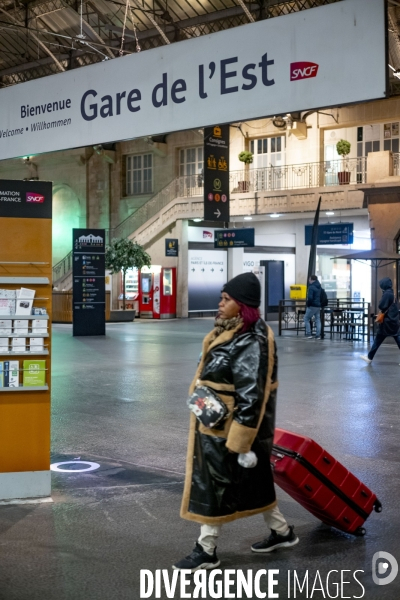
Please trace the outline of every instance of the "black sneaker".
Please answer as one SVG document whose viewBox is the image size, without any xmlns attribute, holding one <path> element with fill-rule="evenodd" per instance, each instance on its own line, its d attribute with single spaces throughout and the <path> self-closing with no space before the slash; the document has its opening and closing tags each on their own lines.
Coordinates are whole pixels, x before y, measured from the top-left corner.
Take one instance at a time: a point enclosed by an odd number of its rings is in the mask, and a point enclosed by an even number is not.
<svg viewBox="0 0 400 600">
<path fill-rule="evenodd" d="M 256 543 L 251 546 L 251 551 L 258 553 L 266 553 L 271 552 L 278 548 L 294 546 L 299 542 L 299 538 L 295 535 L 293 529 L 295 528 L 292 526 L 289 527 L 289 533 L 285 535 L 281 535 L 272 530 L 269 538 L 262 541 Z"/>
<path fill-rule="evenodd" d="M 181 570 L 185 569 L 191 571 L 192 573 L 200 569 L 213 569 L 219 566 L 220 562 L 216 555 L 216 550 L 215 548 L 212 555 L 211 555 L 204 551 L 202 547 L 197 541 L 195 547 L 190 555 L 174 564 L 172 568 L 174 569 Z"/>
</svg>

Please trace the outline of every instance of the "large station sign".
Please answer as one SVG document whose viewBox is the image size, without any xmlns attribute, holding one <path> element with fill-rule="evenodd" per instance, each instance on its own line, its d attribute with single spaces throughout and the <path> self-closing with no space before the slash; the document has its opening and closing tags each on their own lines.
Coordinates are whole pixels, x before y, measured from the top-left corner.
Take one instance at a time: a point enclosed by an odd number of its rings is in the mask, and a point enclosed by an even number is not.
<svg viewBox="0 0 400 600">
<path fill-rule="evenodd" d="M 386 97 L 385 1 L 348 0 L 266 20 L 119 58 L 28 82 L 0 90 L 0 160 L 8 158 L 140 137 L 300 111 L 340 105 Z"/>
</svg>

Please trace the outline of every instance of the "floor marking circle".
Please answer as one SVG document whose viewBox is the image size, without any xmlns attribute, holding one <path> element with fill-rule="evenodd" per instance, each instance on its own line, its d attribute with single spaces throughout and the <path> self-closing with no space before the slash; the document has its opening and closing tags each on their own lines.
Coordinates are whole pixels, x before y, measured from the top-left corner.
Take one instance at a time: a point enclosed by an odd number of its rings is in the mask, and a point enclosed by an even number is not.
<svg viewBox="0 0 400 600">
<path fill-rule="evenodd" d="M 57 472 L 80 473 L 93 471 L 100 468 L 100 464 L 94 462 L 86 461 L 65 461 L 63 462 L 54 463 L 50 465 L 50 470 Z M 78 464 L 89 465 L 88 467 L 81 469 L 70 469 L 60 468 L 61 466 L 68 465 L 76 465 Z"/>
</svg>

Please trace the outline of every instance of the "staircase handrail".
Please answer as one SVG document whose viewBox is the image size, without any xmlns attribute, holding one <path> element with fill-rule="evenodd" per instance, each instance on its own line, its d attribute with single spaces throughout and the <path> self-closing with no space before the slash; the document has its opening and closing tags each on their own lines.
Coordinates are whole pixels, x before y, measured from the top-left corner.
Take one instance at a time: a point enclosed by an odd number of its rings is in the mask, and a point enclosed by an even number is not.
<svg viewBox="0 0 400 600">
<path fill-rule="evenodd" d="M 72 269 L 72 249 L 67 255 L 52 267 L 53 280 L 53 284 L 54 284 L 63 277 L 67 275 Z"/>
<path fill-rule="evenodd" d="M 162 189 L 151 197 L 150 199 L 131 215 L 119 224 L 116 228 L 109 230 L 108 243 L 114 238 L 127 238 L 135 231 L 158 213 L 163 208 L 176 198 L 181 197 L 203 195 L 203 184 L 201 175 L 190 175 L 188 176 L 181 176 L 174 179 Z"/>
</svg>

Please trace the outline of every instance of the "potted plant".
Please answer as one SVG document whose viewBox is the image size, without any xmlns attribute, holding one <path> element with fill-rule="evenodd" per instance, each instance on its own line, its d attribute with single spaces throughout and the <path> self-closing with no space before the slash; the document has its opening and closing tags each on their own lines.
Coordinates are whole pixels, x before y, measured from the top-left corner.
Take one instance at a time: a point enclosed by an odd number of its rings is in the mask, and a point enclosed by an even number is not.
<svg viewBox="0 0 400 600">
<path fill-rule="evenodd" d="M 126 275 L 126 271 L 131 268 L 142 269 L 144 266 L 151 267 L 151 256 L 145 251 L 141 245 L 136 242 L 129 239 L 114 239 L 106 249 L 105 259 L 106 267 L 112 274 L 116 274 L 122 271 L 123 279 L 123 311 L 129 314 L 129 318 L 121 315 L 121 311 L 111 311 L 111 320 L 126 320 L 133 320 L 135 316 L 135 311 L 126 310 L 126 294 L 125 289 Z"/>
<path fill-rule="evenodd" d="M 345 140 L 341 139 L 337 142 L 336 147 L 337 153 L 342 157 L 343 161 L 343 166 L 344 170 L 339 172 L 338 173 L 338 179 L 340 185 L 349 184 L 350 180 L 351 173 L 345 170 L 346 165 L 345 161 L 350 152 L 351 144 Z"/>
<path fill-rule="evenodd" d="M 245 164 L 245 172 L 246 180 L 238 182 L 239 188 L 239 192 L 248 192 L 250 187 L 250 181 L 248 180 L 249 170 L 249 166 L 253 161 L 253 153 L 249 151 L 241 151 L 238 156 L 239 160 Z"/>
</svg>

